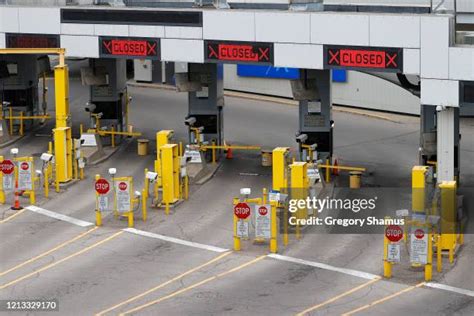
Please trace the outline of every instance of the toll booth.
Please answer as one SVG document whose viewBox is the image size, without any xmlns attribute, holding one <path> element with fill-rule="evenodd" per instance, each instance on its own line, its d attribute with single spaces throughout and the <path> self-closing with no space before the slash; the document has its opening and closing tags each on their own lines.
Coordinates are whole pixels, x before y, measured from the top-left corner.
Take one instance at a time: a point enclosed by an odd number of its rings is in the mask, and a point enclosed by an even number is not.
<svg viewBox="0 0 474 316">
<path fill-rule="evenodd" d="M 296 137 L 299 147 L 299 160 L 307 160 L 305 147 L 314 145 L 319 155 L 318 159 L 326 159 L 332 156 L 333 150 L 333 131 L 331 89 L 331 74 L 329 70 L 313 70 L 301 69 L 299 80 L 292 80 L 291 85 L 294 99 L 299 101 L 299 128 Z"/>
<path fill-rule="evenodd" d="M 101 126 L 109 126 L 114 125 L 117 131 L 122 131 L 126 130 L 126 121 L 127 101 L 126 84 L 127 80 L 126 73 L 126 59 L 110 59 L 103 58 L 99 59 L 90 59 L 88 69 L 81 69 L 83 83 L 90 85 L 90 101 L 86 107 L 86 111 L 91 113 L 91 127 L 95 127 L 96 117 L 99 116 Z"/>
<path fill-rule="evenodd" d="M 175 72 L 176 84 L 178 91 L 183 91 L 188 92 L 188 100 L 189 104 L 187 122 L 189 118 L 194 118 L 188 125 L 189 127 L 190 143 L 192 143 L 192 132 L 191 127 L 203 129 L 200 133 L 202 142 L 210 142 L 215 139 L 217 145 L 222 145 L 224 137 L 223 132 L 223 111 L 224 105 L 223 82 L 223 66 L 220 64 L 211 64 L 175 63 Z"/>
<path fill-rule="evenodd" d="M 13 108 L 11 113 L 15 116 L 22 112 L 26 116 L 31 116 L 46 112 L 46 101 L 41 102 L 40 106 L 38 86 L 39 88 L 39 78 L 51 71 L 50 62 L 48 56 L 38 55 L 0 55 L 0 99 L 2 106 L 3 116 L 9 116 L 9 107 Z M 27 129 L 32 126 L 34 120 L 27 120 L 24 125 Z"/>
</svg>

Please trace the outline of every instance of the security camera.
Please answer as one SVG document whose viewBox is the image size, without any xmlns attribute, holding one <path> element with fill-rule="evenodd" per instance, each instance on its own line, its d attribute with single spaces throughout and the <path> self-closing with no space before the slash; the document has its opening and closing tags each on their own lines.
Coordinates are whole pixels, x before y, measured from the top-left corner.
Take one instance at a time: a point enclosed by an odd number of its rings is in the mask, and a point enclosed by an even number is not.
<svg viewBox="0 0 474 316">
<path fill-rule="evenodd" d="M 249 196 L 251 193 L 251 188 L 241 188 L 240 190 L 240 194 L 243 195 Z"/>
<path fill-rule="evenodd" d="M 109 175 L 112 175 L 113 176 L 117 173 L 117 169 L 115 168 L 109 168 L 108 171 Z"/>
<path fill-rule="evenodd" d="M 35 171 L 37 175 L 37 176 L 41 176 L 42 175 L 42 171 L 40 170 L 35 170 Z"/>
<path fill-rule="evenodd" d="M 86 104 L 85 111 L 91 113 L 93 113 L 96 109 L 96 105 L 92 103 L 88 102 Z"/>
<path fill-rule="evenodd" d="M 437 106 L 436 107 L 436 111 L 439 112 L 443 111 L 445 108 L 443 106 L 439 105 Z"/>
<path fill-rule="evenodd" d="M 193 126 L 196 122 L 196 118 L 194 117 L 190 117 L 185 120 L 185 125 L 188 126 Z"/>
<path fill-rule="evenodd" d="M 317 146 L 317 144 L 312 144 L 310 147 L 311 150 L 314 151 L 316 150 Z"/>
<path fill-rule="evenodd" d="M 53 158 L 53 155 L 52 154 L 44 153 L 43 153 L 40 158 L 42 161 L 47 162 L 51 162 Z"/>
<path fill-rule="evenodd" d="M 13 155 L 17 155 L 19 153 L 19 149 L 17 148 L 12 148 L 10 151 L 11 154 Z"/>
<path fill-rule="evenodd" d="M 307 134 L 301 134 L 297 136 L 296 135 L 296 139 L 297 143 L 301 143 L 299 144 L 305 143 L 305 142 L 308 138 Z"/>
<path fill-rule="evenodd" d="M 158 174 L 155 172 L 147 172 L 146 175 L 146 179 L 148 179 L 154 181 L 158 178 Z"/>
<path fill-rule="evenodd" d="M 141 196 L 141 192 L 137 191 L 135 191 L 135 196 L 140 197 Z"/>
<path fill-rule="evenodd" d="M 10 106 L 11 103 L 7 101 L 3 101 L 2 104 L 2 105 L 6 107 Z"/>
<path fill-rule="evenodd" d="M 85 139 L 81 138 L 80 140 L 80 144 L 83 145 L 85 143 Z"/>
</svg>

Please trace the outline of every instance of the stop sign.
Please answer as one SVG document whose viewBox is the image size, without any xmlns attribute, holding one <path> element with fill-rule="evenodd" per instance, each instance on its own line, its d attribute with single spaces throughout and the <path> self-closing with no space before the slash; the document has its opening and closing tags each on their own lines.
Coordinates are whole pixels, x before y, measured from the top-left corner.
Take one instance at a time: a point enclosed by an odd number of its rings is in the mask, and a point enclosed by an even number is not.
<svg viewBox="0 0 474 316">
<path fill-rule="evenodd" d="M 29 164 L 26 162 L 22 162 L 20 166 L 22 170 L 26 170 L 25 171 L 29 169 Z"/>
<path fill-rule="evenodd" d="M 417 239 L 422 239 L 424 237 L 424 233 L 425 234 L 423 229 L 418 229 L 416 230 L 415 230 L 414 234 Z"/>
<path fill-rule="evenodd" d="M 127 188 L 128 187 L 126 182 L 120 182 L 119 184 L 119 188 L 121 191 L 125 191 Z"/>
<path fill-rule="evenodd" d="M 261 216 L 265 216 L 268 212 L 268 211 L 267 207 L 263 206 L 262 206 L 258 208 L 258 211 Z"/>
<path fill-rule="evenodd" d="M 0 167 L 1 171 L 5 174 L 12 174 L 14 170 L 14 165 L 12 161 L 10 160 L 5 160 L 0 163 Z"/>
<path fill-rule="evenodd" d="M 403 237 L 403 230 L 400 226 L 396 225 L 389 225 L 385 230 L 385 236 L 392 242 L 396 242 L 400 241 Z"/>
<path fill-rule="evenodd" d="M 110 188 L 109 182 L 105 179 L 98 179 L 95 183 L 95 189 L 98 194 L 105 194 L 109 192 Z"/>
<path fill-rule="evenodd" d="M 234 206 L 234 215 L 241 219 L 245 219 L 250 216 L 251 210 L 248 204 L 246 203 L 239 203 Z"/>
</svg>

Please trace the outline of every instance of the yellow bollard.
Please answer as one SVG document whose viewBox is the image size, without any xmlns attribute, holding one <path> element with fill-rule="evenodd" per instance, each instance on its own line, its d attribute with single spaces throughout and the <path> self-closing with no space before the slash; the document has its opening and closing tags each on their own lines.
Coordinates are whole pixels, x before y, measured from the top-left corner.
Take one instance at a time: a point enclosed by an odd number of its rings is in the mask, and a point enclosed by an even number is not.
<svg viewBox="0 0 474 316">
<path fill-rule="evenodd" d="M 147 195 L 145 191 L 145 189 L 143 189 L 142 192 L 142 217 L 144 222 L 146 221 L 147 217 L 147 204 L 146 206 L 147 200 Z"/>
<path fill-rule="evenodd" d="M 116 126 L 112 125 L 111 130 L 112 131 L 111 138 L 111 144 L 112 148 L 115 148 L 115 127 Z"/>
<path fill-rule="evenodd" d="M 20 136 L 23 136 L 24 134 L 23 116 L 23 111 L 20 111 L 20 128 L 19 132 Z"/>
<path fill-rule="evenodd" d="M 241 240 L 239 236 L 238 238 L 237 231 L 237 227 L 238 219 L 237 217 L 234 213 L 232 214 L 233 218 L 233 224 L 234 242 L 234 251 L 240 251 L 241 249 Z M 237 198 L 234 198 L 233 205 L 235 205 L 239 203 L 241 201 Z"/>
<path fill-rule="evenodd" d="M 128 214 L 128 226 L 129 228 L 133 228 L 134 226 L 134 216 L 133 211 L 129 211 Z"/>
<path fill-rule="evenodd" d="M 288 212 L 287 208 L 285 208 L 283 209 L 284 213 L 284 218 L 283 231 L 284 229 L 283 236 L 283 245 L 286 246 L 287 246 L 289 242 L 288 233 L 288 220 L 289 220 L 288 216 Z"/>
<path fill-rule="evenodd" d="M 437 272 L 440 273 L 442 272 L 442 244 L 441 240 L 441 236 L 443 235 L 439 234 L 437 236 Z"/>
<path fill-rule="evenodd" d="M 428 233 L 428 254 L 427 263 L 425 266 L 425 281 L 431 281 L 432 279 L 432 261 L 433 257 L 432 244 L 432 239 L 433 235 L 430 231 L 430 233 Z M 428 229 L 431 230 L 431 228 Z"/>
<path fill-rule="evenodd" d="M 325 172 L 326 178 L 325 177 L 326 183 L 329 183 L 330 181 L 330 168 L 326 168 L 326 174 Z M 328 159 L 326 159 L 326 165 L 329 166 L 330 166 L 330 160 Z"/>
<path fill-rule="evenodd" d="M 270 252 L 273 253 L 277 253 L 278 249 L 277 232 L 277 214 L 276 210 L 277 206 L 277 202 L 272 202 L 271 207 L 271 233 L 270 248 Z"/>
<path fill-rule="evenodd" d="M 74 145 L 72 150 L 73 154 L 73 177 L 74 179 L 78 179 L 78 160 L 76 158 L 76 148 L 75 144 L 76 140 L 73 140 Z"/>
<path fill-rule="evenodd" d="M 48 198 L 49 196 L 49 172 L 48 167 L 49 169 L 49 162 L 45 169 L 44 170 L 44 190 L 45 198 Z"/>
<path fill-rule="evenodd" d="M 212 140 L 212 163 L 215 164 L 216 162 L 216 151 L 215 147 L 216 143 L 215 140 Z"/>
<path fill-rule="evenodd" d="M 83 132 L 83 124 L 80 124 L 80 138 L 82 136 Z"/>
<path fill-rule="evenodd" d="M 187 175 L 184 178 L 184 186 L 185 184 L 184 193 L 184 199 L 187 200 L 188 200 L 189 196 L 189 179 Z"/>
<path fill-rule="evenodd" d="M 384 233 L 384 240 L 383 259 L 383 263 L 384 277 L 387 278 L 391 278 L 392 276 L 392 266 L 391 262 L 388 261 L 388 246 L 390 242 Z"/>
</svg>

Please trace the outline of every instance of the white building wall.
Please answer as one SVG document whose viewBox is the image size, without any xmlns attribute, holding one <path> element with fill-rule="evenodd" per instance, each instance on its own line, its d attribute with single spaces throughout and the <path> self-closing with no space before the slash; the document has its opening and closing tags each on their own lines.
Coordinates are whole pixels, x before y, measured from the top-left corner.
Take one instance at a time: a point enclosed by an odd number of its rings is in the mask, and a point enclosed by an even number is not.
<svg viewBox="0 0 474 316">
<path fill-rule="evenodd" d="M 349 71 L 347 75 L 347 83 L 333 83 L 333 103 L 337 105 L 341 105 L 386 111 L 419 115 L 420 111 L 420 99 L 401 87 L 397 86 L 390 82 L 365 73 Z M 291 88 L 289 80 L 246 77 L 241 77 L 237 75 L 237 69 L 236 65 L 224 65 L 224 88 L 226 89 L 288 98 L 292 98 Z"/>
</svg>

